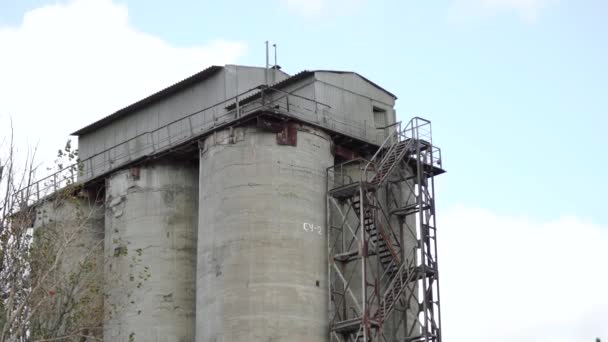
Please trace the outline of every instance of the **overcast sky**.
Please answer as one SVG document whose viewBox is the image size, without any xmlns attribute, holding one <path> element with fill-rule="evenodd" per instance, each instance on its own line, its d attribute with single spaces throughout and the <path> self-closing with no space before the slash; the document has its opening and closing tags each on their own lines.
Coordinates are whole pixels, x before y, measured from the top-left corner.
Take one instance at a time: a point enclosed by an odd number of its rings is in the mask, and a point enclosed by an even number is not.
<svg viewBox="0 0 608 342">
<path fill-rule="evenodd" d="M 608 116 L 608 3 L 604 0 L 440 0 L 436 1 L 300 0 L 234 1 L 86 0 L 68 1 L 0 0 L 0 134 L 5 137 L 12 116 L 22 152 L 38 144 L 40 160 L 51 161 L 71 132 L 210 65 L 232 63 L 263 65 L 264 39 L 279 44 L 279 62 L 288 73 L 317 68 L 357 71 L 399 96 L 397 108 L 401 121 L 417 115 L 432 119 L 435 140 L 442 148 L 447 173 L 438 179 L 438 208 L 444 341 L 488 342 L 535 341 L 581 342 L 608 337 L 608 221 L 606 213 L 608 184 L 605 180 Z"/>
</svg>

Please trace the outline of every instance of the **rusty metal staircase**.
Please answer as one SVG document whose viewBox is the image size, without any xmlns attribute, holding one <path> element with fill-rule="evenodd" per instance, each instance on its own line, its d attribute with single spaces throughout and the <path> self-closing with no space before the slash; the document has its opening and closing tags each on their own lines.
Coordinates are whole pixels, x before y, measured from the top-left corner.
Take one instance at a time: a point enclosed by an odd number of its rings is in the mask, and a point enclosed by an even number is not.
<svg viewBox="0 0 608 342">
<path fill-rule="evenodd" d="M 376 216 L 376 211 L 371 205 L 366 205 L 363 211 L 363 227 L 373 245 L 377 246 L 377 256 L 384 270 L 391 275 L 398 271 L 398 268 L 401 262 L 398 252 L 398 248 L 400 248 L 397 241 L 391 241 L 391 238 L 379 221 Z M 361 203 L 359 195 L 355 195 L 354 201 L 352 202 L 352 206 L 356 215 L 361 216 Z"/>
<path fill-rule="evenodd" d="M 330 296 L 332 315 L 330 322 L 330 341 L 441 341 L 439 311 L 439 294 L 436 255 L 436 235 L 434 213 L 434 176 L 442 173 L 440 150 L 432 145 L 430 122 L 420 118 L 414 118 L 402 129 L 400 122 L 395 124 L 378 151 L 368 160 L 355 160 L 328 168 L 328 233 L 330 260 L 329 270 Z M 399 193 L 407 194 L 405 203 L 402 195 L 394 195 L 396 187 Z M 398 312 L 401 317 L 392 317 L 394 312 Z M 403 231 L 408 231 L 411 235 L 406 237 Z"/>
<path fill-rule="evenodd" d="M 387 178 L 398 164 L 399 161 L 403 159 L 404 155 L 408 152 L 411 152 L 412 145 L 414 145 L 414 141 L 410 139 L 407 140 L 399 141 L 396 143 L 389 146 L 388 150 L 381 159 L 378 164 L 376 173 L 373 176 L 370 183 L 377 187 L 382 186 L 386 182 Z"/>
<path fill-rule="evenodd" d="M 406 287 L 407 284 L 411 282 L 417 273 L 413 264 L 413 258 L 408 260 L 409 262 L 402 263 L 401 266 L 384 292 L 384 296 L 381 301 L 379 307 L 373 317 L 379 321 L 383 321 L 391 312 L 396 302 L 401 296 Z"/>
</svg>

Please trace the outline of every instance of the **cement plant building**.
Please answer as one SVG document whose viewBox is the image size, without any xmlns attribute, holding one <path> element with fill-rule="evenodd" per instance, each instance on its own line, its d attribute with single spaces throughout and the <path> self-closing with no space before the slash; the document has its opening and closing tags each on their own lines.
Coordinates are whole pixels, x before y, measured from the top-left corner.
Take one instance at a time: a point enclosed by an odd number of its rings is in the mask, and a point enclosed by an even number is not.
<svg viewBox="0 0 608 342">
<path fill-rule="evenodd" d="M 354 71 L 308 70 L 290 76 L 277 67 L 268 68 L 228 65 L 211 67 L 72 133 L 78 137 L 80 164 L 77 181 L 89 192 L 102 195 L 93 204 L 102 214 L 91 222 L 103 237 L 105 263 L 103 271 L 104 301 L 103 341 L 192 342 L 441 341 L 440 309 L 435 218 L 434 177 L 443 173 L 440 149 L 432 144 L 430 121 L 417 117 L 405 122 L 396 121 L 395 95 Z M 41 201 L 54 190 L 36 183 L 24 190 L 29 201 Z M 133 281 L 133 274 L 144 274 L 142 281 Z"/>
</svg>

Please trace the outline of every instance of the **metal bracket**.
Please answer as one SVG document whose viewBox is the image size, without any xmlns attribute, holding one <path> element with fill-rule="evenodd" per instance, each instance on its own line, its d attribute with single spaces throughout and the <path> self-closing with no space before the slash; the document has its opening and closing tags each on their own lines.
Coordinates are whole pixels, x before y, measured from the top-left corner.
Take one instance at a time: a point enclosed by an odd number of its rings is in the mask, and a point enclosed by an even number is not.
<svg viewBox="0 0 608 342">
<path fill-rule="evenodd" d="M 281 132 L 277 133 L 277 144 L 282 145 L 297 146 L 297 128 L 296 123 L 292 122 L 284 123 L 284 126 Z"/>
<path fill-rule="evenodd" d="M 350 149 L 344 147 L 340 145 L 333 144 L 332 147 L 332 152 L 335 156 L 343 158 L 346 161 L 353 160 L 361 157 L 358 153 Z"/>
<path fill-rule="evenodd" d="M 133 180 L 139 180 L 140 176 L 140 168 L 138 167 L 132 167 L 130 170 L 130 174 Z"/>
<path fill-rule="evenodd" d="M 266 118 L 259 116 L 257 119 L 257 127 L 277 134 L 277 144 L 282 145 L 297 146 L 297 123 L 293 122 L 270 120 Z"/>
<path fill-rule="evenodd" d="M 257 119 L 257 126 L 258 128 L 270 131 L 274 133 L 278 133 L 282 131 L 284 126 L 284 122 L 280 122 L 275 120 L 270 120 L 266 118 L 259 116 L 255 119 Z"/>
</svg>

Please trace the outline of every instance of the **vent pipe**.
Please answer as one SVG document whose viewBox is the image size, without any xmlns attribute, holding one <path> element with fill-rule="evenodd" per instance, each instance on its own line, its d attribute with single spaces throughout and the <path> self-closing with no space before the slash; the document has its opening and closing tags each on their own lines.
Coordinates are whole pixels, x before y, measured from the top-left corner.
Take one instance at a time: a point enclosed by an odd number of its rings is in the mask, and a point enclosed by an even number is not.
<svg viewBox="0 0 608 342">
<path fill-rule="evenodd" d="M 275 44 L 273 44 L 274 52 L 274 58 L 273 75 L 273 84 L 276 83 L 277 73 L 278 66 L 277 61 L 277 45 Z"/>
<path fill-rule="evenodd" d="M 268 76 L 269 70 L 269 42 L 267 41 L 265 41 L 266 55 L 266 60 L 265 79 L 265 83 L 267 87 L 269 84 L 269 74 Z"/>
</svg>

